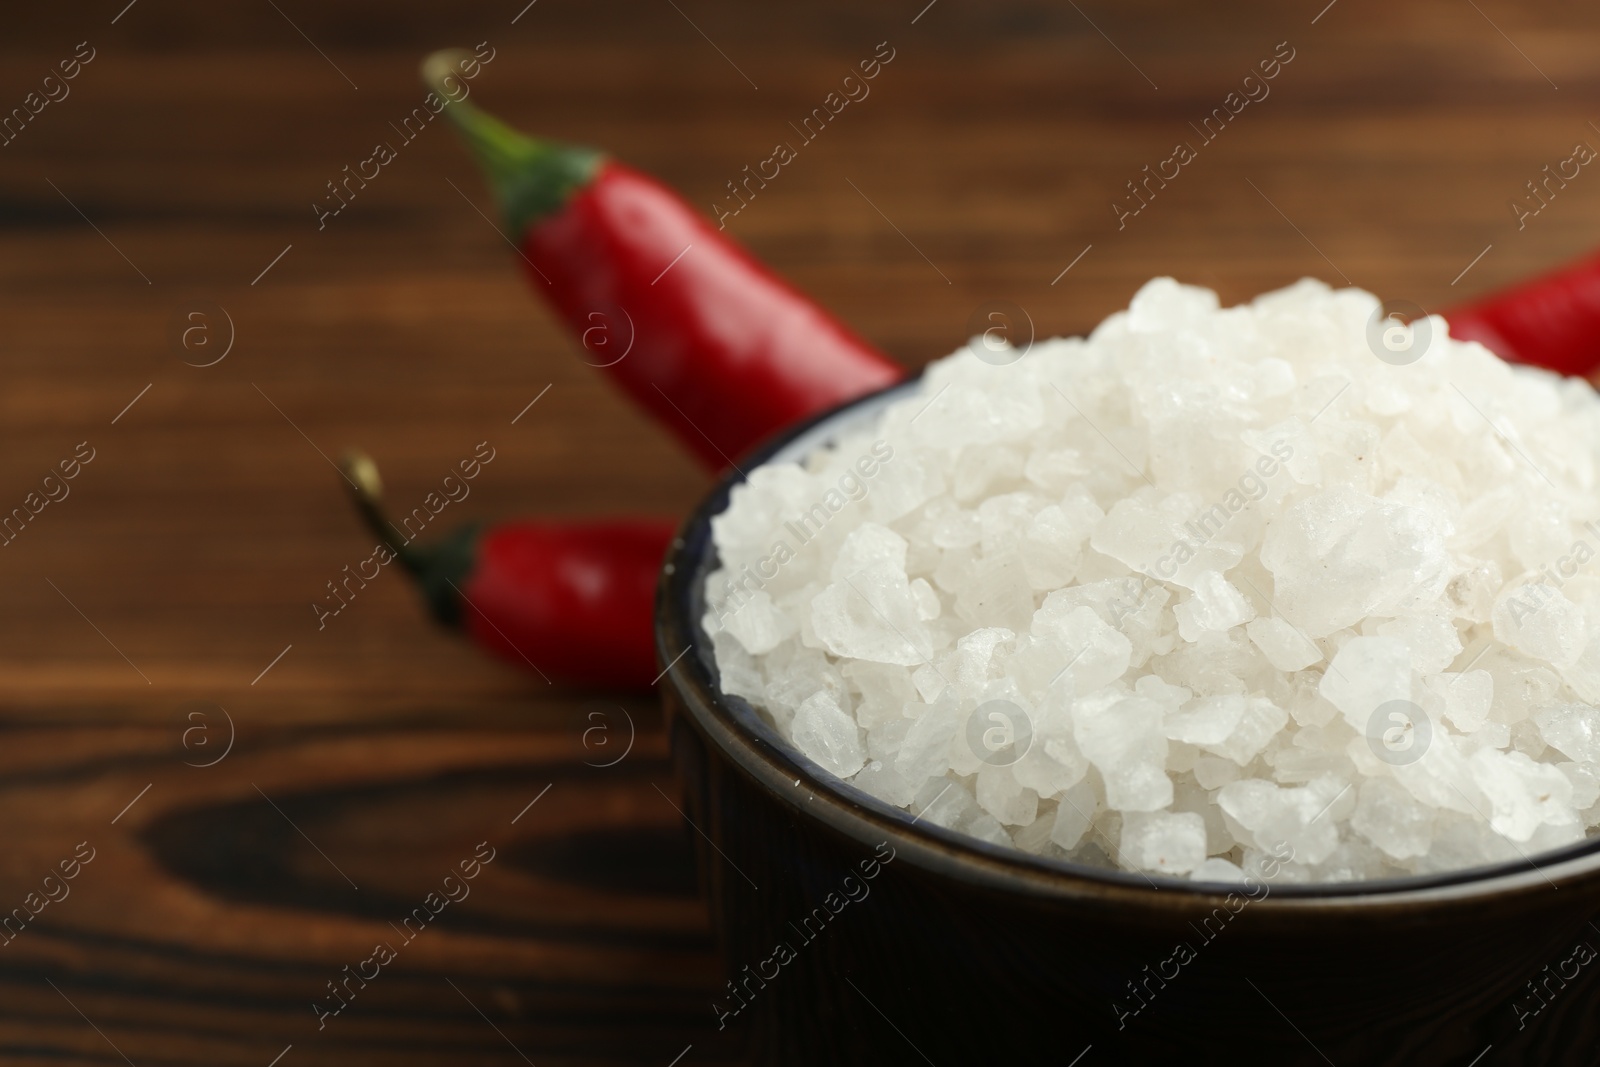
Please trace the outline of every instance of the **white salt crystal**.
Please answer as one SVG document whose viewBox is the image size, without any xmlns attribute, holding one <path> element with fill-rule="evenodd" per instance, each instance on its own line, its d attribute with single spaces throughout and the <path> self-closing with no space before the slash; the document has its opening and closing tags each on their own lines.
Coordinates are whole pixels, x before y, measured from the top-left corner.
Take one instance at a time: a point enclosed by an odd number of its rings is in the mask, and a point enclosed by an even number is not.
<svg viewBox="0 0 1600 1067">
<path fill-rule="evenodd" d="M 1537 569 L 1563 555 L 1572 543 L 1572 532 L 1568 509 L 1562 501 L 1537 500 L 1513 509 L 1507 519 L 1510 546 L 1514 555 L 1530 569 Z"/>
<path fill-rule="evenodd" d="M 1266 698 L 1255 694 L 1246 700 L 1242 715 L 1236 725 L 1221 741 L 1203 744 L 1205 750 L 1232 760 L 1241 767 L 1247 764 L 1277 736 L 1289 720 L 1288 713 Z"/>
<path fill-rule="evenodd" d="M 1572 805 L 1578 812 L 1585 812 L 1600 802 L 1600 765 L 1592 762 L 1563 762 L 1556 765 L 1573 785 Z"/>
<path fill-rule="evenodd" d="M 952 829 L 980 813 L 971 794 L 960 782 L 938 778 L 930 778 L 919 790 L 908 809 L 918 815 L 918 820 Z"/>
<path fill-rule="evenodd" d="M 878 761 L 887 761 L 892 765 L 902 748 L 915 720 L 901 716 L 897 712 L 896 717 L 884 719 L 867 728 L 867 751 L 869 760 Z M 861 722 L 861 714 L 858 706 L 857 719 Z"/>
<path fill-rule="evenodd" d="M 896 532 L 884 526 L 873 523 L 864 523 L 851 531 L 840 546 L 828 570 L 834 581 L 847 580 L 866 570 L 881 570 L 890 574 L 904 574 L 908 549 L 907 541 Z"/>
<path fill-rule="evenodd" d="M 911 679 L 917 692 L 925 703 L 933 703 L 951 686 L 931 660 L 912 670 Z"/>
<path fill-rule="evenodd" d="M 1320 692 L 1318 686 L 1319 679 L 1297 677 L 1292 683 L 1288 709 L 1294 721 L 1302 727 L 1321 728 L 1340 718 L 1338 710 Z"/>
<path fill-rule="evenodd" d="M 1350 821 L 1351 827 L 1392 858 L 1402 860 L 1424 855 L 1431 844 L 1436 809 L 1420 803 L 1401 786 L 1389 779 L 1369 778 L 1361 784 L 1357 805 Z"/>
<path fill-rule="evenodd" d="M 748 480 L 730 490 L 730 507 L 711 520 L 714 539 L 725 559 L 747 552 L 766 552 L 783 520 L 778 517 L 797 514 L 814 503 L 813 484 L 805 472 L 793 465 L 770 465 L 750 470 Z"/>
<path fill-rule="evenodd" d="M 1172 801 L 1172 786 L 1164 767 L 1168 743 L 1162 728 L 1161 706 L 1144 697 L 1130 697 L 1101 705 L 1082 702 L 1074 708 L 1075 738 L 1081 751 L 1100 773 L 1105 785 L 1107 805 L 1125 811 L 1156 811 Z"/>
<path fill-rule="evenodd" d="M 984 448 L 969 448 L 964 450 L 956 464 L 953 476 L 952 492 L 956 500 L 965 503 L 975 502 L 994 487 L 1012 481 L 1019 474 L 1023 464 L 1022 454 L 1017 450 L 1001 446 Z"/>
<path fill-rule="evenodd" d="M 1201 815 L 1185 812 L 1175 813 L 1159 812 L 1147 813 L 1134 812 L 1124 815 L 1120 846 L 1122 861 L 1138 869 L 1167 874 L 1185 874 L 1197 868 L 1206 858 L 1206 830 Z"/>
<path fill-rule="evenodd" d="M 1338 708 L 1347 722 L 1359 732 L 1366 732 L 1373 713 L 1381 706 L 1392 701 L 1411 699 L 1412 685 L 1410 652 L 1402 642 L 1386 637 L 1356 637 L 1349 640 L 1333 658 L 1320 684 L 1321 695 Z"/>
<path fill-rule="evenodd" d="M 1454 739 L 1454 744 L 1463 756 L 1468 756 L 1482 748 L 1506 750 L 1511 746 L 1511 727 L 1501 723 L 1487 722 L 1470 733 L 1463 734 Z"/>
<path fill-rule="evenodd" d="M 1244 624 L 1255 617 L 1254 609 L 1237 588 L 1215 571 L 1204 571 L 1196 576 L 1192 595 L 1174 608 L 1180 635 L 1186 641 L 1197 641 L 1202 633 L 1210 631 L 1224 631 L 1234 626 Z"/>
<path fill-rule="evenodd" d="M 1396 639 L 1407 647 L 1411 655 L 1411 663 L 1418 672 L 1431 675 L 1446 670 L 1463 649 L 1457 629 L 1447 616 L 1431 614 L 1394 619 L 1377 626 L 1378 635 Z"/>
<path fill-rule="evenodd" d="M 1057 795 L 1078 783 L 1088 770 L 1088 762 L 1079 749 L 1073 735 L 1070 701 L 1059 697 L 1043 701 L 1035 711 L 1031 725 L 1033 734 L 1031 746 L 1011 768 L 1017 781 L 1044 796 Z"/>
<path fill-rule="evenodd" d="M 1585 612 L 1588 638 L 1582 654 L 1572 663 L 1560 669 L 1562 678 L 1578 698 L 1591 703 L 1600 702 L 1600 619 L 1596 618 L 1596 613 L 1592 609 Z"/>
<path fill-rule="evenodd" d="M 864 765 L 851 781 L 854 785 L 894 806 L 903 807 L 912 802 L 920 787 L 920 783 L 913 783 L 899 776 L 892 764 L 877 760 L 872 760 Z"/>
<path fill-rule="evenodd" d="M 766 683 L 761 694 L 761 702 L 786 724 L 800 705 L 820 690 L 828 690 L 842 706 L 846 703 L 847 685 L 839 669 L 818 649 L 799 647 L 792 642 L 787 642 L 766 657 Z"/>
<path fill-rule="evenodd" d="M 1166 513 L 1161 506 L 1159 496 L 1153 491 L 1117 502 L 1096 526 L 1090 542 L 1095 550 L 1142 571 L 1152 566 L 1171 546 L 1181 530 L 1176 516 Z"/>
<path fill-rule="evenodd" d="M 924 578 L 918 577 L 909 582 L 909 589 L 914 601 L 916 615 L 919 620 L 925 622 L 939 618 L 943 609 L 938 595 Z"/>
<path fill-rule="evenodd" d="M 866 755 L 858 726 L 853 717 L 844 711 L 833 694 L 824 690 L 807 699 L 796 709 L 791 728 L 791 736 L 802 753 L 831 773 L 842 778 L 854 775 L 865 763 Z"/>
<path fill-rule="evenodd" d="M 1240 766 L 1234 761 L 1218 757 L 1205 756 L 1196 759 L 1192 772 L 1200 786 L 1208 790 L 1216 790 L 1239 778 L 1241 771 Z"/>
<path fill-rule="evenodd" d="M 1273 574 L 1277 585 L 1275 600 L 1290 619 L 1314 640 L 1371 615 L 1416 607 L 1440 596 L 1450 577 L 1445 537 L 1448 525 L 1422 509 L 1379 500 L 1364 492 L 1341 486 L 1304 499 L 1290 507 L 1281 520 L 1270 525 L 1260 552 L 1261 560 Z"/>
<path fill-rule="evenodd" d="M 1163 627 L 1170 619 L 1163 619 L 1163 611 L 1172 594 L 1164 587 L 1147 578 L 1126 575 L 1122 577 L 1080 583 L 1051 593 L 1045 603 L 1051 613 L 1065 613 L 1078 606 L 1090 607 L 1108 627 L 1127 638 L 1130 648 L 1130 665 L 1139 666 L 1151 651 Z"/>
<path fill-rule="evenodd" d="M 1457 566 L 1460 571 L 1447 585 L 1445 607 L 1456 617 L 1472 623 L 1482 623 L 1490 620 L 1497 595 L 1502 583 L 1501 570 L 1497 561 L 1458 557 Z"/>
<path fill-rule="evenodd" d="M 1456 521 L 1457 530 L 1451 539 L 1451 547 L 1465 552 L 1482 545 L 1503 528 L 1509 515 L 1514 512 L 1519 503 L 1519 495 L 1511 485 L 1500 485 L 1467 501 Z M 1497 589 L 1500 584 L 1497 580 L 1494 585 Z"/>
<path fill-rule="evenodd" d="M 1445 871 L 1489 863 L 1508 862 L 1519 859 L 1525 848 L 1512 843 L 1492 830 L 1481 815 L 1468 816 L 1459 813 L 1441 812 L 1438 816 L 1433 845 L 1429 853 L 1415 861 L 1419 871 L 1426 873 Z"/>
<path fill-rule="evenodd" d="M 989 497 L 978 504 L 977 513 L 981 533 L 979 545 L 982 555 L 991 556 L 1016 551 L 1033 518 L 1050 504 L 1046 497 L 1030 491 L 1016 491 Z"/>
<path fill-rule="evenodd" d="M 1322 653 L 1313 642 L 1285 620 L 1274 616 L 1260 616 L 1248 622 L 1246 631 L 1252 642 L 1262 651 L 1274 668 L 1289 672 L 1301 670 L 1321 661 Z"/>
<path fill-rule="evenodd" d="M 1576 815 L 1571 806 L 1572 785 L 1556 766 L 1536 762 L 1520 752 L 1507 753 L 1486 749 L 1475 752 L 1469 761 L 1473 778 L 1492 806 L 1490 825 L 1498 833 L 1513 841 L 1527 842 L 1542 824 L 1560 825 L 1576 822 Z"/>
<path fill-rule="evenodd" d="M 1540 583 L 1530 583 L 1503 591 L 1493 611 L 1494 634 L 1501 642 L 1533 658 L 1543 659 L 1558 668 L 1572 665 L 1583 652 L 1588 639 L 1582 611 L 1564 596 L 1561 591 Z"/>
<path fill-rule="evenodd" d="M 1493 699 L 1494 677 L 1486 670 L 1474 670 L 1464 673 L 1443 672 L 1426 679 L 1428 687 L 1444 704 L 1446 717 L 1453 726 L 1464 733 L 1474 733 L 1487 722 Z"/>
<path fill-rule="evenodd" d="M 1321 779 L 1303 787 L 1284 788 L 1260 779 L 1245 779 L 1229 784 L 1218 791 L 1217 803 L 1227 817 L 1236 837 L 1263 850 L 1282 844 L 1292 847 L 1297 861 L 1309 864 L 1321 863 L 1338 846 L 1340 813 L 1330 810 L 1349 795 L 1349 785 L 1332 779 Z"/>
<path fill-rule="evenodd" d="M 1035 607 L 1033 592 L 1020 559 L 1011 553 L 993 557 L 984 557 L 974 561 L 965 579 L 956 590 L 955 610 L 957 615 L 974 626 L 998 626 L 1020 631 L 1026 629 Z"/>
<path fill-rule="evenodd" d="M 917 691 L 911 682 L 910 673 L 904 666 L 880 664 L 863 660 L 846 661 L 840 669 L 841 677 L 860 694 L 854 709 L 859 724 L 870 731 L 876 726 L 893 721 L 903 721 L 904 705 L 917 699 Z"/>
<path fill-rule="evenodd" d="M 1128 328 L 1135 333 L 1166 333 L 1206 321 L 1219 307 L 1217 295 L 1212 291 L 1197 287 L 1181 285 L 1173 279 L 1164 277 L 1150 280 L 1133 296 L 1127 315 Z"/>
<path fill-rule="evenodd" d="M 946 480 L 933 457 L 908 454 L 909 449 L 898 449 L 893 458 L 882 466 L 872 481 L 869 496 L 861 503 L 875 520 L 886 523 L 900 518 L 945 490 Z"/>
<path fill-rule="evenodd" d="M 1191 880 L 1198 882 L 1236 884 L 1245 883 L 1245 873 L 1240 867 L 1228 860 L 1218 857 L 1212 857 L 1197 866 L 1190 874 Z"/>
<path fill-rule="evenodd" d="M 1170 742 L 1169 747 L 1166 768 L 1171 775 L 1183 775 L 1191 772 L 1195 761 L 1200 757 L 1200 750 L 1194 746 L 1183 742 Z M 1175 798 L 1174 805 L 1179 802 Z"/>
<path fill-rule="evenodd" d="M 974 630 L 961 638 L 947 666 L 952 669 L 950 679 L 964 694 L 975 698 L 986 688 L 999 646 L 1012 641 L 1015 635 L 1011 630 L 995 627 L 987 627 Z"/>
<path fill-rule="evenodd" d="M 971 547 L 978 544 L 982 537 L 982 526 L 977 513 L 953 506 L 947 509 L 941 509 L 933 524 L 930 534 L 930 541 L 934 546 L 942 549 Z"/>
<path fill-rule="evenodd" d="M 1202 746 L 1222 744 L 1238 726 L 1244 715 L 1247 699 L 1242 695 L 1222 695 L 1193 701 L 1183 712 L 1168 715 L 1165 724 L 1166 735 L 1169 739 Z"/>
<path fill-rule="evenodd" d="M 1480 659 L 1478 666 L 1490 673 L 1493 679 L 1493 701 L 1489 715 L 1493 721 L 1513 725 L 1526 719 L 1538 708 L 1555 702 L 1561 686 L 1559 675 L 1535 660 L 1505 649 L 1493 649 Z"/>
<path fill-rule="evenodd" d="M 1577 820 L 1558 824 L 1546 823 L 1540 825 L 1525 847 L 1535 853 L 1563 848 L 1583 840 L 1586 835 Z"/>
<path fill-rule="evenodd" d="M 1077 449 L 1045 447 L 1034 450 L 1029 456 L 1024 469 L 1024 475 L 1029 483 L 1048 492 L 1061 492 L 1078 485 L 1081 478 L 1090 473 L 1090 469 L 1081 452 Z"/>
<path fill-rule="evenodd" d="M 1169 684 L 1158 675 L 1150 674 L 1141 677 L 1135 682 L 1134 690 L 1138 695 L 1146 697 L 1161 705 L 1165 714 L 1170 717 L 1176 713 L 1188 703 L 1193 695 L 1192 691 L 1182 686 Z"/>
<path fill-rule="evenodd" d="M 1036 590 L 1053 590 L 1066 584 L 1074 577 L 1080 562 L 1084 533 L 1060 505 L 1047 505 L 1030 518 L 1023 532 L 1020 544 L 1020 554 L 1030 586 Z"/>
<path fill-rule="evenodd" d="M 1014 841 L 997 819 L 986 812 L 980 811 L 971 817 L 956 824 L 954 828 L 976 839 L 998 845 L 1009 847 L 1014 847 Z"/>
<path fill-rule="evenodd" d="M 766 590 L 756 590 L 741 607 L 725 616 L 722 621 L 723 629 L 738 640 L 749 653 L 756 655 L 768 653 L 797 630 L 795 622 L 777 607 Z"/>
<path fill-rule="evenodd" d="M 1470 767 L 1467 739 L 1452 737 L 1447 731 L 1434 731 L 1420 757 L 1411 762 L 1393 762 L 1379 759 L 1373 754 L 1371 738 L 1362 737 L 1351 740 L 1346 750 L 1369 777 L 1383 777 L 1385 772 L 1423 803 L 1433 807 L 1465 813 L 1487 813 L 1487 808 Z"/>
<path fill-rule="evenodd" d="M 1255 434 L 1248 434 L 1244 437 L 1260 454 L 1273 456 L 1282 460 L 1283 468 L 1295 482 L 1301 485 L 1315 485 L 1321 480 L 1322 472 L 1317 457 L 1316 439 L 1306 424 L 1298 417 L 1291 417 Z M 1281 459 L 1284 452 L 1288 453 L 1288 459 Z"/>
<path fill-rule="evenodd" d="M 886 569 L 871 568 L 829 584 L 811 603 L 811 620 L 815 631 L 830 653 L 838 657 L 869 660 L 888 664 L 913 665 L 926 662 L 933 648 L 918 613 L 918 606 L 903 573 L 898 575 Z"/>
<path fill-rule="evenodd" d="M 765 684 L 761 669 L 744 646 L 730 635 L 713 629 L 712 634 L 714 657 L 721 680 L 722 690 L 726 693 L 758 701 L 764 692 Z"/>
<path fill-rule="evenodd" d="M 933 704 L 908 704 L 905 713 L 913 722 L 894 761 L 896 771 L 905 779 L 919 782 L 944 773 L 948 769 L 951 742 L 963 724 L 960 705 L 953 691 L 948 690 Z"/>
<path fill-rule="evenodd" d="M 979 805 L 1004 825 L 1017 826 L 1030 824 L 1037 815 L 1038 795 L 1034 790 L 1019 783 L 1008 767 L 985 764 L 977 773 L 976 797 Z"/>
<path fill-rule="evenodd" d="M 1012 836 L 1016 847 L 1026 852 L 1037 854 L 1044 852 L 1050 843 L 1050 835 L 1053 830 L 1056 815 L 1054 811 L 1039 812 L 1033 821 L 1018 829 Z"/>
<path fill-rule="evenodd" d="M 1050 840 L 1060 847 L 1069 851 L 1078 847 L 1089 833 L 1098 803 L 1094 787 L 1085 779 L 1062 794 L 1050 835 Z"/>
<path fill-rule="evenodd" d="M 1197 493 L 1181 493 L 1163 496 L 1154 490 L 1143 490 L 1113 506 L 1096 526 L 1089 542 L 1094 549 L 1150 576 L 1192 588 L 1196 576 L 1207 571 L 1226 572 L 1243 559 L 1243 547 L 1221 536 L 1198 542 L 1188 524 L 1203 505 Z"/>
<path fill-rule="evenodd" d="M 1194 814 L 1201 818 L 1205 827 L 1207 855 L 1230 855 L 1238 843 L 1227 823 L 1226 816 L 1214 802 L 1212 793 L 1199 785 L 1190 775 L 1177 775 L 1174 788 L 1174 801 L 1169 810 Z"/>
<path fill-rule="evenodd" d="M 1534 720 L 1544 740 L 1573 761 L 1593 763 L 1600 762 L 1600 709 L 1587 705 L 1578 704 L 1554 706 L 1542 709 L 1534 715 Z"/>
<path fill-rule="evenodd" d="M 1087 539 L 1105 515 L 1092 492 L 1083 482 L 1075 480 L 1069 484 L 1061 495 L 1059 506 L 1071 530 L 1080 541 Z"/>
<path fill-rule="evenodd" d="M 1314 881 L 1331 883 L 1356 881 L 1383 877 L 1393 873 L 1393 862 L 1379 850 L 1358 836 L 1345 838 L 1328 858 L 1313 868 L 1312 875 Z"/>
<path fill-rule="evenodd" d="M 1098 689 L 1119 677 L 1127 670 L 1131 659 L 1131 644 L 1124 635 L 1102 621 L 1093 609 L 1084 606 L 1072 607 L 1070 600 L 1054 592 L 1044 602 L 1031 619 L 1031 633 L 1036 637 L 1054 643 L 1061 658 L 1060 670 L 1070 677 L 1075 691 L 1086 692 Z"/>
</svg>

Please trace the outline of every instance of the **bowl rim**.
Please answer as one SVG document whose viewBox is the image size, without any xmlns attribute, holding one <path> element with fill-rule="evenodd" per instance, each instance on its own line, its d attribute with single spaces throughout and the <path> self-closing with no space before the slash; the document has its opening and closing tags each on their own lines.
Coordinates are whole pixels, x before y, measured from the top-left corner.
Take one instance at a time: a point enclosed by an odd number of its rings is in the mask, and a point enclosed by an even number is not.
<svg viewBox="0 0 1600 1067">
<path fill-rule="evenodd" d="M 715 568 L 716 550 L 710 534 L 710 520 L 727 508 L 730 493 L 758 466 L 803 456 L 867 422 L 894 400 L 921 389 L 921 373 L 801 421 L 766 440 L 729 468 L 683 522 L 670 545 L 657 589 L 654 632 L 657 657 L 676 705 L 740 772 L 800 818 L 815 820 L 869 848 L 884 841 L 917 865 L 969 884 L 1062 899 L 1155 910 L 1186 904 L 1208 912 L 1218 900 L 1262 882 L 1208 883 L 1171 876 L 1106 869 L 1033 854 L 925 822 L 831 774 L 804 756 L 744 699 L 721 693 L 709 638 L 700 623 L 705 575 Z M 1563 847 L 1513 861 L 1424 875 L 1335 883 L 1266 883 L 1269 891 L 1251 899 L 1254 909 L 1367 913 L 1426 904 L 1473 904 L 1487 898 L 1566 887 L 1575 880 L 1600 881 L 1600 834 Z"/>
</svg>

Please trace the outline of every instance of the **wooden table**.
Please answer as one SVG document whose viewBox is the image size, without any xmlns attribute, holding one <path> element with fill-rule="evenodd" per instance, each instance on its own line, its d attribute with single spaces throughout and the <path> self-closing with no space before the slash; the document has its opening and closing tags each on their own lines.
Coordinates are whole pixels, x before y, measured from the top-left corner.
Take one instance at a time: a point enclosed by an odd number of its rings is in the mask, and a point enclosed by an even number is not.
<svg viewBox="0 0 1600 1067">
<path fill-rule="evenodd" d="M 94 461 L 1 552 L 0 910 L 23 906 L 82 841 L 95 857 L 0 953 L 0 1058 L 15 1064 L 519 1064 L 739 1062 L 738 1034 L 716 1032 L 709 1003 L 720 972 L 651 699 L 553 689 L 433 629 L 402 576 L 387 573 L 320 630 L 311 603 L 369 548 L 326 457 L 357 443 L 380 459 L 396 502 L 418 500 L 483 439 L 498 458 L 446 518 L 688 508 L 707 479 L 587 369 L 514 271 L 482 183 L 448 131 L 429 128 L 320 231 L 311 205 L 421 100 L 416 60 L 432 46 L 487 41 L 497 51 L 473 91 L 519 125 L 605 146 L 675 185 L 709 213 L 743 166 L 760 161 L 883 40 L 895 51 L 864 99 L 852 104 L 729 225 L 741 240 L 911 367 L 956 347 L 980 303 L 1003 298 L 1026 308 L 1040 336 L 1086 330 L 1156 273 L 1212 285 L 1230 302 L 1310 274 L 1436 308 L 1581 253 L 1600 236 L 1600 175 L 1582 174 L 1521 228 L 1508 203 L 1580 141 L 1600 146 L 1600 12 L 1576 5 L 1536 14 L 1499 0 L 1212 5 L 893 3 L 863 14 L 839 0 L 769 10 L 720 0 L 594 4 L 508 0 L 461 14 L 413 1 L 209 5 L 180 0 L 98 0 L 6 12 L 0 108 L 15 107 L 86 40 L 95 58 L 0 151 L 0 510 L 18 504 L 83 441 Z M 322 1029 L 312 1007 L 482 842 L 495 853 L 472 886 Z M 1211 143 L 1192 130 L 1282 42 L 1294 57 Z M 1198 156 L 1120 228 L 1112 203 L 1184 140 Z M 192 300 L 209 301 L 218 346 L 231 319 L 235 344 L 214 366 L 172 340 Z"/>
</svg>

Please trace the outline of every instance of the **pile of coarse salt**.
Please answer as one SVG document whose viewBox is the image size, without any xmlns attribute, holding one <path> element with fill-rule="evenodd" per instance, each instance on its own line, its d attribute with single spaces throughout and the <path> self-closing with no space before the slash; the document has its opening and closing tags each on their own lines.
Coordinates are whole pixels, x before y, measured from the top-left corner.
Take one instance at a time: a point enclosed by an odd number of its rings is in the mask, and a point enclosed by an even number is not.
<svg viewBox="0 0 1600 1067">
<path fill-rule="evenodd" d="M 1018 354 L 970 346 L 930 366 L 918 389 L 801 462 L 755 468 L 712 527 L 722 567 L 708 579 L 706 618 L 724 691 L 749 699 L 816 765 L 922 820 L 1034 854 L 1219 882 L 1262 876 L 1262 862 L 1278 856 L 1276 881 L 1344 881 L 1443 871 L 1523 858 L 1583 838 L 1600 808 L 1600 579 L 1587 564 L 1600 551 L 1600 400 L 1588 384 L 1506 364 L 1478 344 L 1453 341 L 1437 316 L 1402 326 L 1369 293 L 1306 281 L 1225 310 L 1211 291 L 1157 278 L 1085 339 L 1050 340 Z"/>
</svg>

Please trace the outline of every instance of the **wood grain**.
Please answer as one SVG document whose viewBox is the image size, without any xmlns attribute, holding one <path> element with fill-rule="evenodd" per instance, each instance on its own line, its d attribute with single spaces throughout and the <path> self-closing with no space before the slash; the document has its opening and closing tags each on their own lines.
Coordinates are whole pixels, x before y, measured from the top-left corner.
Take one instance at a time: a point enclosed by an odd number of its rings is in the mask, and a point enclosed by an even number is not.
<svg viewBox="0 0 1600 1067">
<path fill-rule="evenodd" d="M 8 10 L 0 37 L 0 114 L 19 104 L 84 39 L 97 50 L 70 90 L 0 150 L 0 504 L 9 510 L 83 440 L 97 458 L 0 556 L 0 907 L 17 906 L 83 840 L 97 857 L 0 955 L 0 1053 L 9 1063 L 268 1064 L 330 1063 L 646 1063 L 738 1061 L 739 1036 L 715 1030 L 708 1002 L 721 981 L 650 703 L 548 688 L 433 630 L 399 575 L 385 576 L 320 631 L 310 606 L 340 569 L 371 551 L 325 457 L 358 443 L 379 458 L 397 503 L 418 499 L 481 439 L 499 455 L 448 521 L 515 513 L 683 512 L 705 488 L 705 477 L 586 368 L 513 270 L 481 182 L 446 130 L 430 128 L 320 232 L 311 203 L 420 99 L 416 60 L 434 46 L 487 40 L 498 50 L 473 91 L 519 125 L 603 146 L 674 184 L 705 211 L 883 40 L 896 50 L 865 99 L 851 105 L 729 225 L 741 240 L 911 367 L 955 348 L 981 302 L 1005 298 L 1027 309 L 1040 335 L 1087 330 L 1155 273 L 1213 285 L 1230 301 L 1311 274 L 1436 308 L 1584 252 L 1600 235 L 1600 177 L 1584 173 L 1520 231 L 1507 202 L 1580 139 L 1600 145 L 1600 12 L 1572 2 L 1529 10 L 1498 2 L 1158 4 L 807 4 L 510 2 L 463 11 L 414 1 L 205 5 L 189 0 L 100 0 Z M 465 903 L 454 905 L 321 1032 L 310 1004 L 482 840 L 499 850 Z M 1284 40 L 1296 57 L 1216 142 L 1120 230 L 1109 205 Z M 170 340 L 175 320 L 193 298 L 226 308 L 238 340 L 217 366 L 187 367 Z M 238 738 L 225 760 L 182 743 L 190 710 L 230 713 Z M 639 740 L 621 764 L 597 769 L 593 712 L 622 732 L 627 710 Z"/>
</svg>

